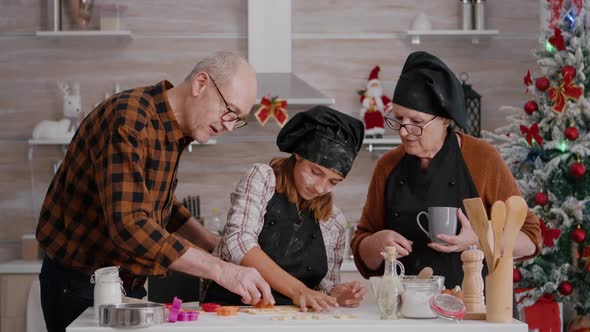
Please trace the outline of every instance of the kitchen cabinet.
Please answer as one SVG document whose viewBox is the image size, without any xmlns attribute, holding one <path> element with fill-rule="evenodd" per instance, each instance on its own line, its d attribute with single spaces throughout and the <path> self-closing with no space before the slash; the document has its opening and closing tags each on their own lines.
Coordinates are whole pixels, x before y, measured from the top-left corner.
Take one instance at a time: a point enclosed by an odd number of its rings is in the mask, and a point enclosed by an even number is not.
<svg viewBox="0 0 590 332">
<path fill-rule="evenodd" d="M 38 261 L 15 261 L 1 264 L 0 265 L 0 332 L 26 332 L 27 310 L 27 303 L 31 286 L 38 279 L 41 263 Z M 30 317 L 41 321 L 38 322 L 43 322 L 42 314 L 37 317 Z"/>
</svg>

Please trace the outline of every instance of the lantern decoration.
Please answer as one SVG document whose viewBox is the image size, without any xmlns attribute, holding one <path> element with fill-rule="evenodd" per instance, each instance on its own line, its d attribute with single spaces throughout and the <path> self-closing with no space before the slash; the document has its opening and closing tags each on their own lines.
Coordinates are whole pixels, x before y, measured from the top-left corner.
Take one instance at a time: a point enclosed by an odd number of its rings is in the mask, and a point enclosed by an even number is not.
<svg viewBox="0 0 590 332">
<path fill-rule="evenodd" d="M 465 106 L 467 114 L 468 126 L 465 130 L 467 134 L 476 137 L 481 137 L 481 95 L 474 90 L 470 84 L 465 84 L 469 76 L 466 72 L 460 73 L 460 75 L 464 92 L 465 102 Z"/>
</svg>

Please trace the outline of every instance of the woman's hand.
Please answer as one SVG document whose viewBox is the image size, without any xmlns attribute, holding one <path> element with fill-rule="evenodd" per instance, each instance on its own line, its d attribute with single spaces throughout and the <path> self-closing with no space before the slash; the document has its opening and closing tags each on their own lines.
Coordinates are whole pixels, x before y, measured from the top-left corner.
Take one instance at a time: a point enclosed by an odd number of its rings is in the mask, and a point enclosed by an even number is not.
<svg viewBox="0 0 590 332">
<path fill-rule="evenodd" d="M 364 296 L 367 291 L 367 288 L 362 286 L 358 281 L 354 281 L 340 284 L 333 287 L 329 294 L 331 296 L 337 299 L 339 305 L 347 307 L 358 307 L 362 301 Z"/>
<path fill-rule="evenodd" d="M 313 290 L 303 286 L 291 299 L 295 305 L 299 306 L 302 311 L 307 311 L 309 307 L 314 311 L 318 312 L 323 311 L 329 311 L 333 308 L 339 306 L 336 298 L 322 292 Z"/>
<path fill-rule="evenodd" d="M 461 252 L 467 250 L 470 246 L 474 245 L 478 245 L 479 240 L 472 227 L 467 217 L 465 216 L 460 208 L 457 208 L 457 214 L 458 218 L 461 223 L 461 230 L 459 234 L 455 236 L 450 235 L 442 234 L 437 235 L 437 238 L 449 244 L 445 245 L 433 242 L 428 244 L 429 247 L 440 252 L 446 252 L 444 253 L 455 252 Z"/>
<path fill-rule="evenodd" d="M 367 267 L 375 271 L 383 261 L 381 254 L 386 246 L 395 246 L 397 253 L 397 257 L 403 257 L 409 255 L 412 251 L 412 246 L 413 242 L 407 239 L 400 234 L 392 230 L 385 229 L 368 236 L 362 240 L 359 246 L 359 250 L 361 258 Z"/>
</svg>

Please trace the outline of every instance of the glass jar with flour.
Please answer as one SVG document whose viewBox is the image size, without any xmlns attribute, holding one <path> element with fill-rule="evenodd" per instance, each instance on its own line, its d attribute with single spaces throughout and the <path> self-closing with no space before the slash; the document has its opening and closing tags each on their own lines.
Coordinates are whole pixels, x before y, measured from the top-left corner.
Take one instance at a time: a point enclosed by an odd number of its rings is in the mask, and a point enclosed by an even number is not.
<svg viewBox="0 0 590 332">
<path fill-rule="evenodd" d="M 440 289 L 438 281 L 432 278 L 425 279 L 411 278 L 404 278 L 403 282 L 404 292 L 402 295 L 402 304 L 401 313 L 404 318 L 435 318 L 438 316 L 430 309 L 430 299 L 434 296 L 440 293 Z"/>
<path fill-rule="evenodd" d="M 96 270 L 92 276 L 90 281 L 94 284 L 94 302 L 95 318 L 98 320 L 99 306 L 105 304 L 118 304 L 122 302 L 122 296 L 124 292 L 121 280 L 119 276 L 119 266 L 111 266 Z"/>
</svg>

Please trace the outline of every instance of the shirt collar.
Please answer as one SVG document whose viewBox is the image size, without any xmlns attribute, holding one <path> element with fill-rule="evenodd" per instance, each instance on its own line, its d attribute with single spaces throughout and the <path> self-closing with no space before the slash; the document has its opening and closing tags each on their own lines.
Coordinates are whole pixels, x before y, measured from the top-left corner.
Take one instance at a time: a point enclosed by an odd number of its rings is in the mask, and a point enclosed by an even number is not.
<svg viewBox="0 0 590 332">
<path fill-rule="evenodd" d="M 163 124 L 166 134 L 168 140 L 172 142 L 178 142 L 182 145 L 188 145 L 193 139 L 184 135 L 177 121 L 174 113 L 165 92 L 174 87 L 169 81 L 163 80 L 154 86 L 152 92 L 158 116 Z"/>
</svg>

